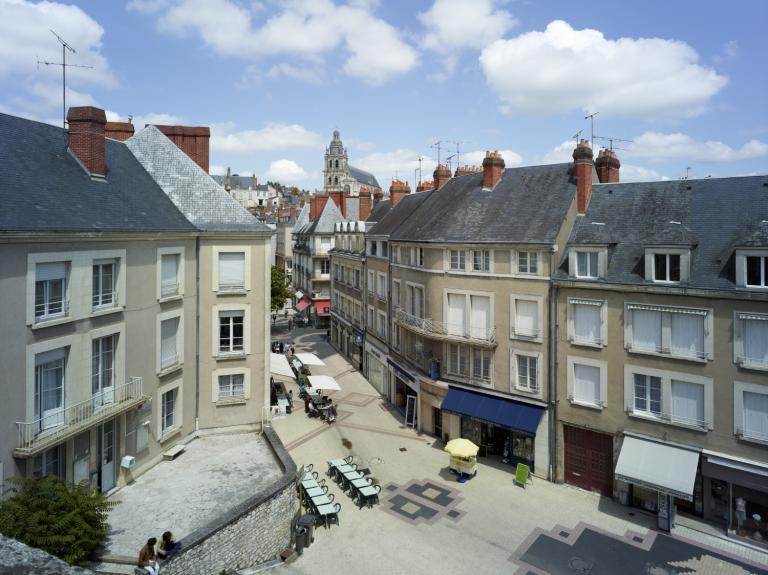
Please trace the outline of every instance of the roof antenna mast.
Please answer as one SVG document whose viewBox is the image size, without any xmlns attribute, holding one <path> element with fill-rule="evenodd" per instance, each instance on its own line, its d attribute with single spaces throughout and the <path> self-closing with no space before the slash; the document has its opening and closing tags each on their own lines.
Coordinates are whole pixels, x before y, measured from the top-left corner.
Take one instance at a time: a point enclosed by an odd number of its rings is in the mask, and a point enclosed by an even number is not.
<svg viewBox="0 0 768 575">
<path fill-rule="evenodd" d="M 88 68 L 92 70 L 93 66 L 86 66 L 66 63 L 66 54 L 69 50 L 72 54 L 76 53 L 75 49 L 70 45 L 54 31 L 51 28 L 51 32 L 62 45 L 62 62 L 59 63 L 46 61 L 41 61 L 38 57 L 37 64 L 39 70 L 39 65 L 43 64 L 47 66 L 54 65 L 61 66 L 62 70 L 62 87 L 63 109 L 63 129 L 66 129 L 66 68 L 69 67 Z"/>
<path fill-rule="evenodd" d="M 588 115 L 583 118 L 586 119 L 590 119 L 591 129 L 591 146 L 594 150 L 594 138 L 595 140 L 594 131 L 594 117 L 599 114 L 599 111 Z"/>
<path fill-rule="evenodd" d="M 437 140 L 434 144 L 430 145 L 430 148 L 436 148 L 438 152 L 438 166 L 440 165 L 441 159 L 441 146 L 443 142 L 442 140 Z"/>
</svg>

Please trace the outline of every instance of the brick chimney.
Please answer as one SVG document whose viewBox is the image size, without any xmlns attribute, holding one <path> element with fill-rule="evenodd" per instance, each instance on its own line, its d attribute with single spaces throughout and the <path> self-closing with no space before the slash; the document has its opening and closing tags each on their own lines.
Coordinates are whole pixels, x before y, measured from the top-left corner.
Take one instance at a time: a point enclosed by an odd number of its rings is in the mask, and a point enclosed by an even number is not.
<svg viewBox="0 0 768 575">
<path fill-rule="evenodd" d="M 120 141 L 125 141 L 134 135 L 134 127 L 132 123 L 128 122 L 113 122 L 107 121 L 105 128 L 105 136 L 108 138 Z"/>
<path fill-rule="evenodd" d="M 445 165 L 439 164 L 436 168 L 433 174 L 434 182 L 434 188 L 438 190 L 451 178 L 451 172 L 449 168 Z"/>
<path fill-rule="evenodd" d="M 600 184 L 601 183 L 619 183 L 620 179 L 620 163 L 615 152 L 611 150 L 604 149 L 599 152 L 597 159 L 595 161 L 595 166 Z"/>
<path fill-rule="evenodd" d="M 498 151 L 486 151 L 486 155 L 482 163 L 483 175 L 483 187 L 487 189 L 493 189 L 502 177 L 505 167 L 505 163 L 501 155 Z"/>
<path fill-rule="evenodd" d="M 390 206 L 394 208 L 404 196 L 410 194 L 410 188 L 409 183 L 398 180 L 393 180 L 389 190 L 390 198 Z"/>
<path fill-rule="evenodd" d="M 574 175 L 577 181 L 577 211 L 581 214 L 585 213 L 591 196 L 592 190 L 593 154 L 590 144 L 587 140 L 582 139 L 577 145 L 573 152 L 574 168 Z"/>
<path fill-rule="evenodd" d="M 374 206 L 376 205 L 383 200 L 383 191 L 379 188 L 375 188 L 373 195 L 374 202 Z"/>
<path fill-rule="evenodd" d="M 324 210 L 325 205 L 329 198 L 329 195 L 316 195 L 311 198 L 310 203 L 310 212 L 309 217 L 310 221 L 314 221 L 319 214 Z"/>
<path fill-rule="evenodd" d="M 345 203 L 343 197 L 344 195 L 342 191 L 329 191 L 328 195 L 331 199 L 336 205 L 342 213 L 342 216 L 346 217 L 345 210 Z"/>
<path fill-rule="evenodd" d="M 105 134 L 106 116 L 103 110 L 90 106 L 70 108 L 67 115 L 67 121 L 69 125 L 69 149 L 85 167 L 90 174 L 103 177 L 105 173 Z"/>
<path fill-rule="evenodd" d="M 463 165 L 465 166 L 458 166 L 454 174 L 454 177 L 458 177 L 470 174 L 482 172 L 484 170 L 480 167 L 476 166 Z"/>
<path fill-rule="evenodd" d="M 370 190 L 366 188 L 362 188 L 359 193 L 359 217 L 361 221 L 366 221 L 370 215 L 372 208 L 372 196 Z"/>
<path fill-rule="evenodd" d="M 435 187 L 433 181 L 423 181 L 418 184 L 418 185 L 416 189 L 416 193 L 430 190 L 434 188 Z"/>
<path fill-rule="evenodd" d="M 205 127 L 172 126 L 162 125 L 154 125 L 183 151 L 207 173 L 209 170 L 209 151 L 210 129 Z"/>
</svg>

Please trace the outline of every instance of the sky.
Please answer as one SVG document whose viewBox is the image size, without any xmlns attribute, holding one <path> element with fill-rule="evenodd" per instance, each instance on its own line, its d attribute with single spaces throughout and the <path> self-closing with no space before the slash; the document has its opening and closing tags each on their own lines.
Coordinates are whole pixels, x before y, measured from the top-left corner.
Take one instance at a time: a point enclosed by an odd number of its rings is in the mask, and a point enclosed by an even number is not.
<svg viewBox="0 0 768 575">
<path fill-rule="evenodd" d="M 110 120 L 131 120 L 139 128 L 149 123 L 211 126 L 211 172 L 247 174 L 307 189 L 322 187 L 323 154 L 335 128 L 340 131 L 352 165 L 373 172 L 385 189 L 395 177 L 415 183 L 420 156 L 423 180 L 429 180 L 438 158 L 452 163 L 480 165 L 486 150 L 500 150 L 508 167 L 569 161 L 578 133 L 599 147 L 613 147 L 622 163 L 621 181 L 737 176 L 768 173 L 768 34 L 768 1 L 735 0 L 727 4 L 699 0 L 600 2 L 497 0 L 130 0 L 50 1 L 0 0 L 0 111 L 58 125 L 62 119 L 61 67 L 36 61 L 61 62 L 62 52 L 52 29 L 75 49 L 66 62 L 91 68 L 67 68 L 67 104 L 101 106 Z M 593 125 L 585 116 L 595 113 Z"/>
</svg>

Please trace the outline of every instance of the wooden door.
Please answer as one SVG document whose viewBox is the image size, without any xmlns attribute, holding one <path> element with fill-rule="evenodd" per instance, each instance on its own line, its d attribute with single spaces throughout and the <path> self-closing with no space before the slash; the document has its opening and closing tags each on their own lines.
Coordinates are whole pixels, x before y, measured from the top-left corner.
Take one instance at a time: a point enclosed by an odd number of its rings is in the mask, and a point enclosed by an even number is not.
<svg viewBox="0 0 768 575">
<path fill-rule="evenodd" d="M 612 496 L 613 480 L 613 439 L 611 435 L 604 434 L 564 425 L 564 473 L 566 482 L 585 489 L 596 491 L 608 496 Z"/>
</svg>

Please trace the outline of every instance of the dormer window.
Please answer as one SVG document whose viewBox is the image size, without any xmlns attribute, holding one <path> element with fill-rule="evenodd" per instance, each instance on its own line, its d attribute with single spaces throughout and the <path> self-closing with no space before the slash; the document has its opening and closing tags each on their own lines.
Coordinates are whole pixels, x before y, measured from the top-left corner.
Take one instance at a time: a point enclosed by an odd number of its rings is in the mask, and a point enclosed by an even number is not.
<svg viewBox="0 0 768 575">
<path fill-rule="evenodd" d="M 569 267 L 570 275 L 583 279 L 597 279 L 605 276 L 606 271 L 607 247 L 601 246 L 592 246 L 586 247 L 578 246 L 570 247 L 569 254 Z"/>
<path fill-rule="evenodd" d="M 657 248 L 646 248 L 645 255 L 645 279 L 649 281 L 660 283 L 676 283 L 688 281 L 690 273 L 690 249 L 686 248 L 670 248 L 661 247 Z"/>
<path fill-rule="evenodd" d="M 746 262 L 746 286 L 764 288 L 768 287 L 768 256 L 764 255 L 751 255 L 745 256 Z"/>
<path fill-rule="evenodd" d="M 584 278 L 598 278 L 598 252 L 591 252 L 577 251 L 577 263 L 576 276 Z"/>
<path fill-rule="evenodd" d="M 671 254 L 655 253 L 654 257 L 653 280 L 659 282 L 680 282 L 680 254 Z"/>
</svg>

